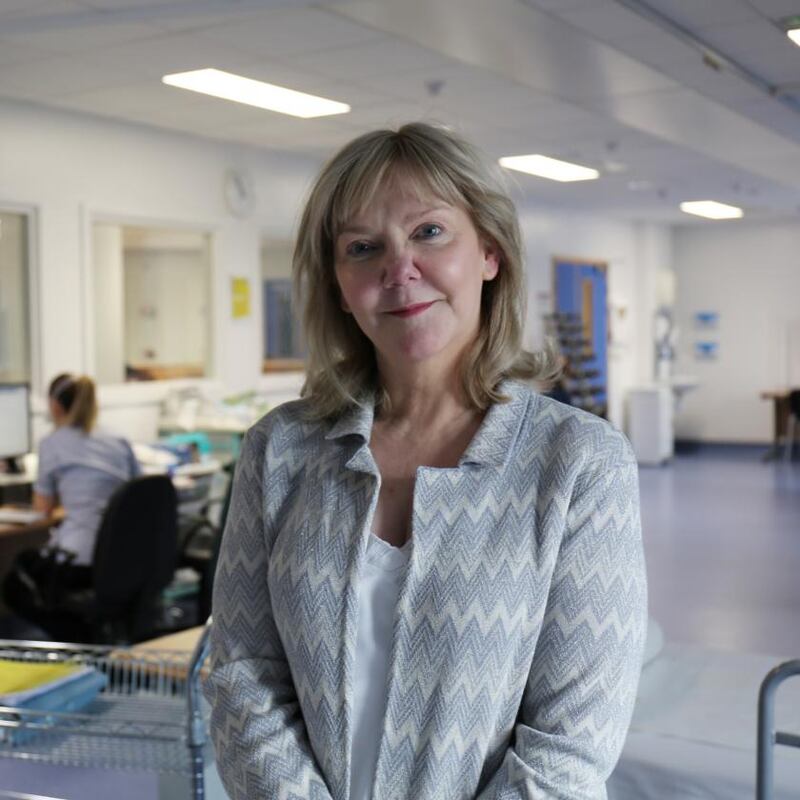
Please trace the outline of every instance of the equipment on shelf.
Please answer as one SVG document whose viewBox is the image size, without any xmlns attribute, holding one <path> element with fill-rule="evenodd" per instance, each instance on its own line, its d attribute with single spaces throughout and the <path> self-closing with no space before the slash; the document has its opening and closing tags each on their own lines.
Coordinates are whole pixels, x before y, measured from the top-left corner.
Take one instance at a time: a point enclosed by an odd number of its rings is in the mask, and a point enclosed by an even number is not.
<svg viewBox="0 0 800 800">
<path fill-rule="evenodd" d="M 568 312 L 557 312 L 544 316 L 546 332 L 556 345 L 564 360 L 564 373 L 561 383 L 572 405 L 605 418 L 608 413 L 607 400 L 607 386 L 602 382 L 600 370 L 586 366 L 595 359 L 595 354 L 592 350 L 592 341 L 586 338 L 584 325 L 579 314 Z"/>
</svg>

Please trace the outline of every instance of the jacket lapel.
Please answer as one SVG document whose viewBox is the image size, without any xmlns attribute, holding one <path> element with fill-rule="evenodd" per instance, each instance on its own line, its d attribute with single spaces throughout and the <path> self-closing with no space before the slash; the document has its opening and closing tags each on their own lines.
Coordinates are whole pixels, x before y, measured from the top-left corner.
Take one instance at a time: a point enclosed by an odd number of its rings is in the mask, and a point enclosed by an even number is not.
<svg viewBox="0 0 800 800">
<path fill-rule="evenodd" d="M 339 635 L 342 646 L 337 681 L 335 703 L 344 713 L 343 735 L 332 741 L 331 766 L 335 770 L 338 791 L 333 792 L 335 800 L 344 800 L 348 797 L 352 759 L 353 679 L 358 617 L 358 577 L 362 568 L 371 523 L 377 503 L 380 486 L 380 474 L 369 447 L 375 404 L 370 401 L 350 410 L 335 423 L 324 438 L 342 447 L 345 471 L 336 478 L 336 511 L 325 509 L 322 515 L 331 520 L 329 533 L 339 541 L 347 543 L 346 552 L 340 554 L 345 560 L 345 571 L 343 605 Z"/>
</svg>

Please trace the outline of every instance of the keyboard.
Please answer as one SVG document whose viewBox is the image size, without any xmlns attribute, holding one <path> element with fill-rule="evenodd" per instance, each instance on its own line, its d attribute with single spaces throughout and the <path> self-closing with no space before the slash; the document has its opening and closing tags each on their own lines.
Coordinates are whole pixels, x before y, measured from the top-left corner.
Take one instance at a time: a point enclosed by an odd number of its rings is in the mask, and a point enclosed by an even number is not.
<svg viewBox="0 0 800 800">
<path fill-rule="evenodd" d="M 42 512 L 27 508 L 0 507 L 0 524 L 30 524 L 44 519 L 46 515 Z"/>
</svg>

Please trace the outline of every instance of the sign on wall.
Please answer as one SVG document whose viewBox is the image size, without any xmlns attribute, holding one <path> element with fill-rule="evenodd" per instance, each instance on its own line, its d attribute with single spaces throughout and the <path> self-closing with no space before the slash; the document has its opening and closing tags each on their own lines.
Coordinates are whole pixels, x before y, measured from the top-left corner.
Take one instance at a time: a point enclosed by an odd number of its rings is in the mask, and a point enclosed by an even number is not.
<svg viewBox="0 0 800 800">
<path fill-rule="evenodd" d="M 250 284 L 248 278 L 238 277 L 231 278 L 232 304 L 232 317 L 235 319 L 248 317 L 250 314 Z"/>
</svg>

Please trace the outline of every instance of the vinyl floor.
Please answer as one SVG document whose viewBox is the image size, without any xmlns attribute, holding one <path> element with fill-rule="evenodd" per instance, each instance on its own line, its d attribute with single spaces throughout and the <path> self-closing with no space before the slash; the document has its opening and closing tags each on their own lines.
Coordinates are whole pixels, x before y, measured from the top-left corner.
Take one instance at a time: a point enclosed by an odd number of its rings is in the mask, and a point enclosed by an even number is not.
<svg viewBox="0 0 800 800">
<path fill-rule="evenodd" d="M 643 534 L 649 583 L 650 613 L 662 626 L 667 640 L 692 643 L 716 649 L 800 657 L 800 462 L 762 462 L 763 450 L 749 447 L 705 446 L 694 452 L 677 455 L 667 466 L 640 468 Z"/>
</svg>

